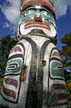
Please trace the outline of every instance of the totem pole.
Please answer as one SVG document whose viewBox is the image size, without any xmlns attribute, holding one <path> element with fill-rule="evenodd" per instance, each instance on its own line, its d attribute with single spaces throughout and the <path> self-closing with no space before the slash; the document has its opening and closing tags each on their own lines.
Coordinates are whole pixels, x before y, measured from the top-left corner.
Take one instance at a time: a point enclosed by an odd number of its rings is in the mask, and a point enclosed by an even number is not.
<svg viewBox="0 0 71 108">
<path fill-rule="evenodd" d="M 19 19 L 17 36 L 18 42 L 11 50 L 9 55 L 5 73 L 3 83 L 3 89 L 1 97 L 2 99 L 1 103 L 1 107 L 10 108 L 67 108 L 67 98 L 66 87 L 65 83 L 64 78 L 63 66 L 61 60 L 60 55 L 56 47 L 55 42 L 56 44 L 57 33 L 56 29 L 55 16 L 54 4 L 53 0 L 20 0 L 21 4 L 20 9 L 20 15 Z"/>
</svg>

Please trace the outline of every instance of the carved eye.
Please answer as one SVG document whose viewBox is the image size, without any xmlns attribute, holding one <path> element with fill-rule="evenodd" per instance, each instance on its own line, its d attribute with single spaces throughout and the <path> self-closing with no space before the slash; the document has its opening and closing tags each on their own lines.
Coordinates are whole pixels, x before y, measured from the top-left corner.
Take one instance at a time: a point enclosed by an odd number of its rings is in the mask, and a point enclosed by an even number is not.
<svg viewBox="0 0 71 108">
<path fill-rule="evenodd" d="M 46 15 L 49 19 L 51 17 L 49 13 L 47 12 L 45 12 L 44 15 Z"/>
<path fill-rule="evenodd" d="M 49 18 L 50 18 L 50 14 L 47 12 L 45 10 L 43 14 L 47 16 Z"/>
<path fill-rule="evenodd" d="M 26 16 L 30 16 L 28 17 L 32 16 L 30 17 L 34 16 L 35 12 L 36 11 L 32 8 L 28 9 L 24 12 L 24 14 L 25 18 Z"/>
<path fill-rule="evenodd" d="M 49 12 L 45 11 L 41 11 L 41 16 L 45 19 L 50 19 L 51 17 Z"/>
</svg>

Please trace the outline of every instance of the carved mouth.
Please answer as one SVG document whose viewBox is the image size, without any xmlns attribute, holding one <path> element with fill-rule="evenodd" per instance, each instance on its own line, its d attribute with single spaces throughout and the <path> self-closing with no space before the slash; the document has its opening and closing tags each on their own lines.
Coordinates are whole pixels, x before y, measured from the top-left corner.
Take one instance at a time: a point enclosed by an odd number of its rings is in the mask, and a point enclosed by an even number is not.
<svg viewBox="0 0 71 108">
<path fill-rule="evenodd" d="M 32 21 L 28 22 L 26 22 L 24 26 L 24 29 L 32 28 L 33 26 L 33 28 L 35 27 L 39 28 L 37 27 L 41 28 L 44 28 L 50 30 L 50 27 L 48 23 L 39 22 L 35 21 L 34 22 Z"/>
</svg>

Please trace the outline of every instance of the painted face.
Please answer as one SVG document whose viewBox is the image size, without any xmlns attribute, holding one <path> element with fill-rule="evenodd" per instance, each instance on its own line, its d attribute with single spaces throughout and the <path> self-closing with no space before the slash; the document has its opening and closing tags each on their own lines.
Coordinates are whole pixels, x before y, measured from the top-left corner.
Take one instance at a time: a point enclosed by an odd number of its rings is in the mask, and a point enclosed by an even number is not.
<svg viewBox="0 0 71 108">
<path fill-rule="evenodd" d="M 19 31 L 20 35 L 24 35 L 29 33 L 30 32 L 34 29 L 38 29 L 43 31 L 46 35 L 48 37 L 54 38 L 56 35 L 56 30 L 55 19 L 53 15 L 50 11 L 43 7 L 37 6 L 33 7 L 31 7 L 27 9 L 23 12 L 21 14 L 19 20 Z"/>
</svg>

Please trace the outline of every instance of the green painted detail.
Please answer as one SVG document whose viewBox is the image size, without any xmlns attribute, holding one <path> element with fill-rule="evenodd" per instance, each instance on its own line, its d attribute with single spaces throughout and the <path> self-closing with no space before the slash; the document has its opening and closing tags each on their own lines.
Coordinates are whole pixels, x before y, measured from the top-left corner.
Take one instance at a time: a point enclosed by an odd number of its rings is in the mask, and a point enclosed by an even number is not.
<svg viewBox="0 0 71 108">
<path fill-rule="evenodd" d="M 50 66 L 50 74 L 52 78 L 63 78 L 64 80 L 64 75 L 63 66 L 61 62 L 57 61 L 51 61 Z"/>
<path fill-rule="evenodd" d="M 5 74 L 5 75 L 8 74 L 19 74 L 21 71 L 21 69 L 23 62 L 22 58 L 13 58 L 15 59 L 10 59 L 7 63 Z"/>
<path fill-rule="evenodd" d="M 42 19 L 42 22 L 44 22 L 48 21 L 54 25 L 55 25 L 55 19 L 52 13 L 47 9 L 43 7 L 40 8 L 40 9 L 33 7 L 31 7 L 27 9 L 23 12 L 21 14 L 19 18 L 19 24 L 21 24 L 23 20 L 24 21 L 29 21 L 33 20 L 34 22 L 34 18 L 37 12 L 38 13 L 39 13 Z"/>
<path fill-rule="evenodd" d="M 54 0 L 49 0 L 53 6 L 54 6 Z"/>
</svg>

